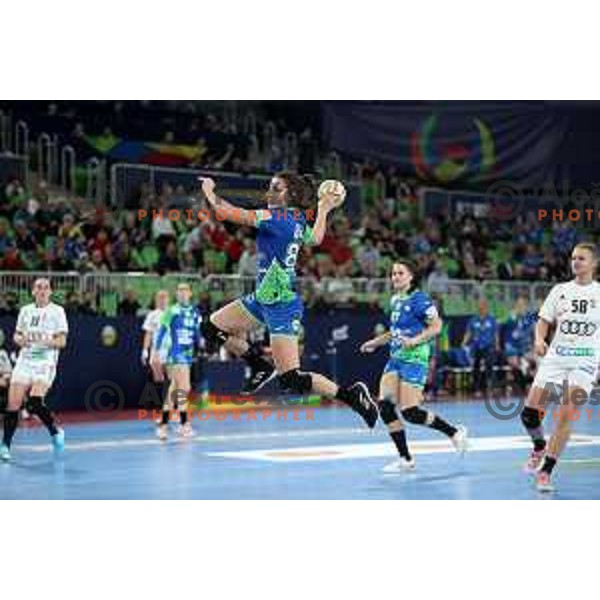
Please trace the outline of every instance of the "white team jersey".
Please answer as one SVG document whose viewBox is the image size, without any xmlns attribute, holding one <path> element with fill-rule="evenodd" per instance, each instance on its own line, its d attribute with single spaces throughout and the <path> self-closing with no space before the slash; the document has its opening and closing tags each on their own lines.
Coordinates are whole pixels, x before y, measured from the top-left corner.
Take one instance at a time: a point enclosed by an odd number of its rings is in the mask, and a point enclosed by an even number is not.
<svg viewBox="0 0 600 600">
<path fill-rule="evenodd" d="M 163 314 L 164 314 L 164 310 L 158 309 L 154 309 L 148 313 L 146 317 L 142 326 L 143 331 L 153 333 L 157 331 L 160 325 L 160 320 Z"/>
<path fill-rule="evenodd" d="M 55 334 L 61 333 L 68 334 L 68 325 L 64 308 L 51 302 L 44 307 L 39 307 L 34 303 L 26 305 L 20 310 L 17 321 L 16 332 L 22 333 L 29 341 L 28 345 L 21 349 L 17 363 L 28 362 L 49 364 L 55 366 L 58 360 L 59 352 L 57 348 L 48 347 Z"/>
<path fill-rule="evenodd" d="M 571 281 L 553 287 L 540 310 L 539 316 L 546 321 L 556 325 L 556 331 L 547 354 L 547 358 L 575 358 L 598 362 L 600 358 L 600 283 L 594 281 L 590 284 L 581 285 Z"/>
</svg>

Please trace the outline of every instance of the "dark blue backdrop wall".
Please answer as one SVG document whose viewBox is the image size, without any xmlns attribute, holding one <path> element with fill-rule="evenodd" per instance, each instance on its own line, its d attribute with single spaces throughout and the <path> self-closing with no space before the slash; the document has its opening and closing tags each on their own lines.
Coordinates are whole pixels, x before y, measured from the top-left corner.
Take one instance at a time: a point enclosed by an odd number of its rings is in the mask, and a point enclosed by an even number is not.
<svg viewBox="0 0 600 600">
<path fill-rule="evenodd" d="M 138 406 L 146 385 L 146 374 L 141 362 L 141 320 L 133 317 L 101 317 L 74 315 L 69 317 L 70 332 L 67 347 L 61 354 L 57 376 L 48 401 L 53 407 L 62 410 L 86 410 L 85 399 L 92 386 L 101 386 L 100 382 L 109 382 L 123 391 L 124 407 L 133 408 Z M 358 350 L 361 343 L 373 335 L 377 325 L 386 323 L 385 315 L 376 311 L 339 310 L 308 312 L 304 321 L 306 336 L 303 363 L 305 369 L 318 370 L 346 385 L 360 378 L 374 387 L 387 359 L 385 349 L 370 355 L 361 355 Z M 230 394 L 239 392 L 243 377 L 243 364 L 239 361 L 220 362 L 210 360 L 204 367 L 209 388 L 213 393 Z M 7 350 L 15 350 L 11 342 L 16 318 L 4 316 L 0 318 L 0 328 L 4 331 Z M 102 332 L 107 326 L 115 329 L 118 335 L 116 344 L 109 348 L 102 343 Z M 462 318 L 452 328 L 454 338 L 460 338 L 464 328 Z M 110 403 L 110 394 L 102 402 Z"/>
</svg>

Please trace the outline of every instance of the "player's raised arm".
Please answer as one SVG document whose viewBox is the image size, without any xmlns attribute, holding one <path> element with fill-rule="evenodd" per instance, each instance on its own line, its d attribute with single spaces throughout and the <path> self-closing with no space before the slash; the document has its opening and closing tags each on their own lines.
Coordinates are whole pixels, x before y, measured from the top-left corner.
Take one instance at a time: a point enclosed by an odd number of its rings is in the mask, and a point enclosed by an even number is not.
<svg viewBox="0 0 600 600">
<path fill-rule="evenodd" d="M 336 195 L 332 193 L 327 193 L 320 197 L 318 204 L 317 215 L 314 226 L 313 225 L 310 245 L 316 246 L 321 244 L 325 235 L 327 227 L 327 219 L 330 212 L 336 207 L 336 203 L 338 199 Z"/>
<path fill-rule="evenodd" d="M 220 219 L 229 221 L 245 225 L 257 226 L 259 219 L 256 211 L 251 211 L 237 207 L 220 197 L 215 192 L 215 183 L 213 179 L 205 177 L 198 178 L 202 183 L 202 190 L 207 200 Z"/>
</svg>

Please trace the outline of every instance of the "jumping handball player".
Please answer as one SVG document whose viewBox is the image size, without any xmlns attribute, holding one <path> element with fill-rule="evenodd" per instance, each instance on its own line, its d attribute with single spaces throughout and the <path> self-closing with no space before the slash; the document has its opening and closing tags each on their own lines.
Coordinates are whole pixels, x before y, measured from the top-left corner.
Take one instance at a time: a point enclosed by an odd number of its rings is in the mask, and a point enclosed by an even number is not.
<svg viewBox="0 0 600 600">
<path fill-rule="evenodd" d="M 382 421 L 387 425 L 389 433 L 399 453 L 399 459 L 383 468 L 384 473 L 400 473 L 414 470 L 415 462 L 408 448 L 404 427 L 396 407 L 400 406 L 400 415 L 409 423 L 426 426 L 441 432 L 448 436 L 457 450 L 462 454 L 467 448 L 467 430 L 462 426 L 455 427 L 433 413 L 420 406 L 423 400 L 423 391 L 427 378 L 432 349 L 431 342 L 441 332 L 442 322 L 434 304 L 428 295 L 414 287 L 416 270 L 411 261 L 403 260 L 394 263 L 391 275 L 392 288 L 395 293 L 390 300 L 390 330 L 364 343 L 360 352 L 369 353 L 386 344 L 390 344 L 390 357 L 380 381 L 379 398 L 379 409 Z"/>
<path fill-rule="evenodd" d="M 272 178 L 266 198 L 268 203 L 268 210 L 249 211 L 238 208 L 215 195 L 215 181 L 209 178 L 202 178 L 202 190 L 211 206 L 226 219 L 238 223 L 257 227 L 258 272 L 255 292 L 228 304 L 211 315 L 203 324 L 203 334 L 208 345 L 224 344 L 229 352 L 245 360 L 252 372 L 242 393 L 255 393 L 276 376 L 281 390 L 287 393 L 306 394 L 313 391 L 321 395 L 337 399 L 348 405 L 363 418 L 369 427 L 374 427 L 378 417 L 377 408 L 365 384 L 358 382 L 349 387 L 343 387 L 317 373 L 300 371 L 298 338 L 303 312 L 303 305 L 295 286 L 297 257 L 303 244 L 320 245 L 325 234 L 328 215 L 340 200 L 333 192 L 320 195 L 314 228 L 309 226 L 302 208 L 306 199 L 313 196 L 312 183 L 305 177 L 288 173 L 280 173 Z M 246 339 L 247 332 L 262 325 L 268 329 L 274 366 L 258 352 L 251 348 Z"/>
<path fill-rule="evenodd" d="M 571 268 L 575 279 L 554 286 L 539 311 L 539 318 L 535 331 L 534 350 L 537 356 L 542 357 L 524 408 L 521 415 L 522 423 L 533 441 L 533 449 L 525 469 L 536 474 L 536 484 L 539 491 L 546 492 L 553 491 L 551 475 L 559 457 L 567 444 L 571 431 L 572 409 L 581 408 L 581 399 L 589 399 L 595 383 L 600 356 L 600 284 L 593 279 L 598 263 L 597 249 L 594 244 L 582 243 L 574 247 L 571 258 Z M 542 424 L 549 397 L 552 392 L 566 399 L 566 405 L 561 405 L 554 431 L 547 443 Z M 555 325 L 555 333 L 549 348 L 546 342 L 551 325 Z"/>
</svg>

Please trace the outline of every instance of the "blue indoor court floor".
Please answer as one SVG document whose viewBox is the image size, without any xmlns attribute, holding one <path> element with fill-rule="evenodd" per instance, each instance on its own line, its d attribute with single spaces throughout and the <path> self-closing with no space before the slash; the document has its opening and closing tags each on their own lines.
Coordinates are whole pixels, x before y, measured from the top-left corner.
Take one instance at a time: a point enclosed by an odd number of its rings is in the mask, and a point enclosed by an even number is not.
<svg viewBox="0 0 600 600">
<path fill-rule="evenodd" d="M 156 439 L 152 420 L 120 420 L 66 425 L 67 447 L 62 457 L 54 457 L 44 428 L 19 428 L 13 447 L 13 462 L 0 465 L 0 499 L 536 499 L 544 497 L 560 499 L 600 499 L 600 418 L 597 411 L 575 424 L 574 438 L 558 466 L 556 476 L 557 492 L 541 496 L 521 469 L 529 449 L 518 419 L 502 421 L 490 417 L 482 402 L 443 402 L 427 406 L 453 422 L 461 422 L 469 428 L 472 450 L 461 459 L 443 436 L 425 428 L 409 427 L 409 439 L 417 464 L 416 473 L 386 476 L 380 469 L 396 455 L 381 423 L 373 433 L 360 426 L 362 422 L 346 408 L 314 408 L 311 421 L 303 410 L 295 415 L 288 409 L 286 419 L 255 413 L 256 421 L 249 419 L 250 413 L 220 415 L 223 420 L 193 418 L 196 435 L 194 439 L 180 440 L 174 434 L 166 444 Z"/>
</svg>

